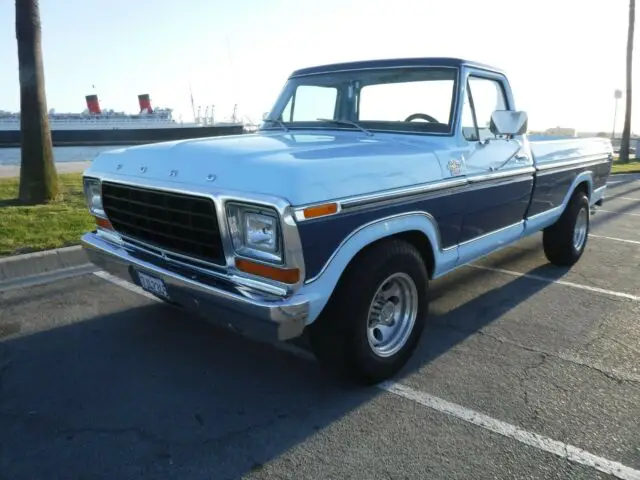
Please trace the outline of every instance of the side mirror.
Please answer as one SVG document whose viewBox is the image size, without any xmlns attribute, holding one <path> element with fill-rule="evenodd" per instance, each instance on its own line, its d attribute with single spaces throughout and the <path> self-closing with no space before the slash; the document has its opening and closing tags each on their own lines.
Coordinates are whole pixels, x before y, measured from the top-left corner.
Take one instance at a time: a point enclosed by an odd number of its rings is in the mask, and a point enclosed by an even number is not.
<svg viewBox="0 0 640 480">
<path fill-rule="evenodd" d="M 504 135 L 510 137 L 526 133 L 528 126 L 528 117 L 526 112 L 519 111 L 497 110 L 492 113 L 489 130 L 495 135 Z"/>
</svg>

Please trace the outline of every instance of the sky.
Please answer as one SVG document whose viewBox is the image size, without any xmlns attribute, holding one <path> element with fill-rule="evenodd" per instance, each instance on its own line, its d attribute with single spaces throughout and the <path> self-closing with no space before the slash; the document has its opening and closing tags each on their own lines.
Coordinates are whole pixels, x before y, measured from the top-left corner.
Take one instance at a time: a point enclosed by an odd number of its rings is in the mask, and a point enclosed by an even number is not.
<svg viewBox="0 0 640 480">
<path fill-rule="evenodd" d="M 174 0 L 40 0 L 47 106 L 59 112 L 79 112 L 86 108 L 84 96 L 97 93 L 102 108 L 137 113 L 137 94 L 149 92 L 153 107 L 171 107 L 177 117 L 189 122 L 193 117 L 190 100 L 190 86 L 197 106 L 215 105 L 216 118 L 229 117 L 236 103 L 240 114 L 257 120 L 270 109 L 289 74 L 295 69 L 318 64 L 366 59 L 429 56 L 453 56 L 488 63 L 505 70 L 511 82 L 517 108 L 528 112 L 530 129 L 543 129 L 557 126 L 572 127 L 580 131 L 611 132 L 614 120 L 614 89 L 624 90 L 628 0 L 330 0 Z M 0 110 L 19 111 L 19 92 L 14 0 L 0 1 Z M 636 93 L 632 129 L 640 133 L 640 56 L 634 67 L 634 86 Z M 623 128 L 624 100 L 618 107 L 617 131 Z"/>
</svg>

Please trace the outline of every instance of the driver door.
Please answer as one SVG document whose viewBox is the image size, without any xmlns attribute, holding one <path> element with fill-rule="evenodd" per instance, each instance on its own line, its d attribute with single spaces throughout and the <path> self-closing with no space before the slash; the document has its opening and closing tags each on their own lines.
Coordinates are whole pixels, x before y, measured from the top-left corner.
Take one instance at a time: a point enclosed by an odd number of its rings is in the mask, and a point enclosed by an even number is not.
<svg viewBox="0 0 640 480">
<path fill-rule="evenodd" d="M 514 234 L 519 235 L 523 230 L 523 221 L 529 202 L 533 186 L 533 172 L 526 168 L 533 165 L 532 159 L 526 156 L 520 147 L 522 138 L 507 139 L 497 138 L 490 130 L 491 115 L 496 110 L 509 110 L 511 106 L 504 87 L 504 78 L 481 72 L 470 74 L 467 79 L 461 121 L 465 174 L 470 182 L 469 190 L 465 196 L 460 243 L 487 243 L 491 249 L 498 243 L 511 241 Z M 468 248 L 464 250 L 461 245 L 461 261 L 469 260 L 478 254 L 482 248 Z"/>
</svg>

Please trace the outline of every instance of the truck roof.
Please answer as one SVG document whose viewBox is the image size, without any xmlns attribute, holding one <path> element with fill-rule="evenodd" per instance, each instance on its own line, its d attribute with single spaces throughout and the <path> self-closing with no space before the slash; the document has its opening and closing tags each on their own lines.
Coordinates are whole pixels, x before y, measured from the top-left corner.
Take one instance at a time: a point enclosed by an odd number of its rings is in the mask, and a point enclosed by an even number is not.
<svg viewBox="0 0 640 480">
<path fill-rule="evenodd" d="M 454 67 L 468 66 L 500 73 L 504 73 L 501 69 L 488 65 L 473 61 L 458 58 L 442 57 L 413 57 L 411 58 L 401 58 L 385 59 L 367 60 L 348 62 L 329 64 L 304 68 L 294 71 L 289 77 L 293 77 L 350 70 L 398 67 L 433 66 Z"/>
</svg>

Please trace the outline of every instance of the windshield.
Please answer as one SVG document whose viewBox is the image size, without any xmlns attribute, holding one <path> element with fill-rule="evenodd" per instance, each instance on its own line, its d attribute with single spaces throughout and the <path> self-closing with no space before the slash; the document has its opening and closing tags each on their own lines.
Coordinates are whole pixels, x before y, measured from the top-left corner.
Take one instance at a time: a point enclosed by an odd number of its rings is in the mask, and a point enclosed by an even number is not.
<svg viewBox="0 0 640 480">
<path fill-rule="evenodd" d="M 354 122 L 366 129 L 400 132 L 417 132 L 447 134 L 451 131 L 456 88 L 457 68 L 411 67 L 373 70 L 359 70 L 294 77 L 289 79 L 270 114 L 265 119 L 261 129 L 295 128 L 358 129 L 357 125 L 327 123 L 326 119 Z"/>
</svg>

